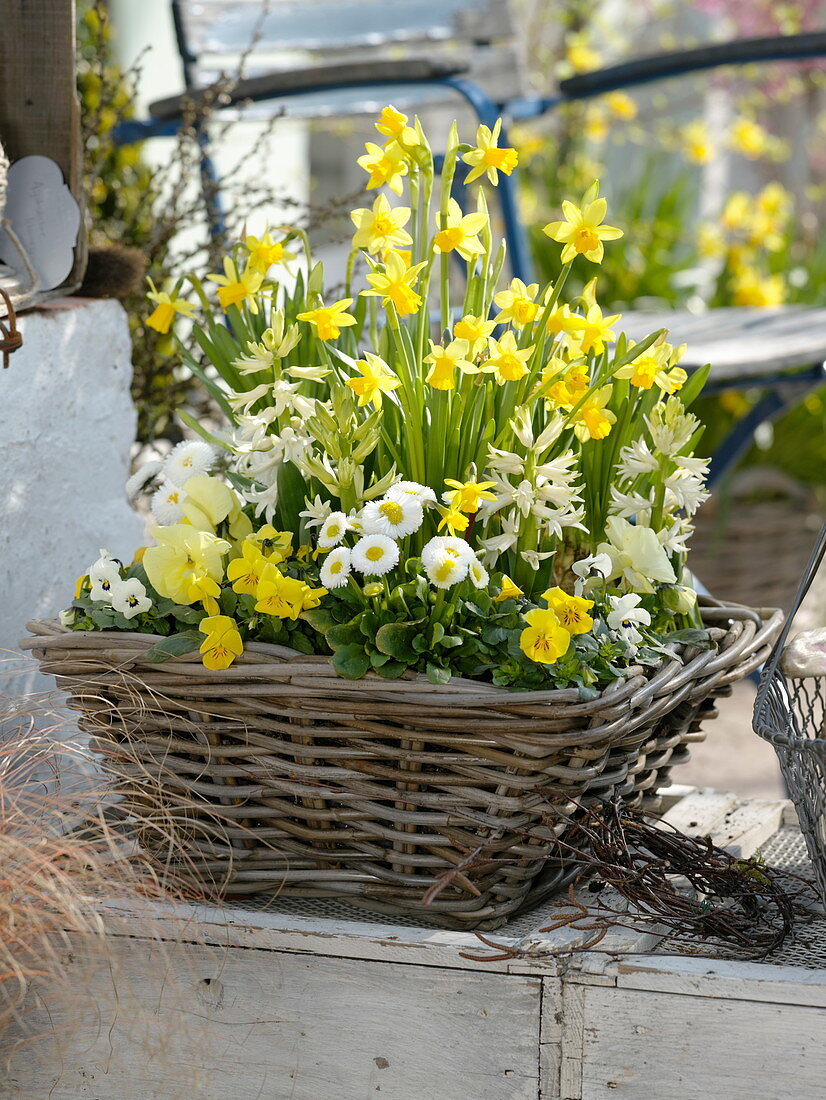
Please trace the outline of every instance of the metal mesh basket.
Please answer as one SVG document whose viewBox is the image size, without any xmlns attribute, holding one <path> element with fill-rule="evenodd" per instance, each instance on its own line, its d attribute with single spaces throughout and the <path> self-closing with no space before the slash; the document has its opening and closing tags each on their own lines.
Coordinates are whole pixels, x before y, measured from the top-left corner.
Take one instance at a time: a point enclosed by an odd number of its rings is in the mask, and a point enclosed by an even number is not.
<svg viewBox="0 0 826 1100">
<path fill-rule="evenodd" d="M 826 676 L 797 677 L 784 674 L 781 665 L 783 651 L 794 619 L 817 574 L 826 550 L 826 526 L 824 524 L 809 560 L 784 627 L 764 668 L 755 702 L 753 725 L 755 732 L 774 745 L 790 795 L 794 803 L 815 873 L 821 898 L 826 905 Z"/>
</svg>

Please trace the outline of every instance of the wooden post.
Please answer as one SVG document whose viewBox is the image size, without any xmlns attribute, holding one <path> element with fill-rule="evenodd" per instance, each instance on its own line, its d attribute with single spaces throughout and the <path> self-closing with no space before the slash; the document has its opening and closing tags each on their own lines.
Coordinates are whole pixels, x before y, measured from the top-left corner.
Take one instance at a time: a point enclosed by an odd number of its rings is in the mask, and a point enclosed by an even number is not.
<svg viewBox="0 0 826 1100">
<path fill-rule="evenodd" d="M 2 0 L 2 17 L 0 21 L 0 140 L 11 162 L 26 156 L 37 154 L 50 157 L 58 164 L 73 195 L 81 204 L 82 162 L 78 101 L 76 89 L 75 0 Z M 79 287 L 85 270 L 86 248 L 84 227 L 82 220 L 73 269 L 60 293 Z"/>
</svg>

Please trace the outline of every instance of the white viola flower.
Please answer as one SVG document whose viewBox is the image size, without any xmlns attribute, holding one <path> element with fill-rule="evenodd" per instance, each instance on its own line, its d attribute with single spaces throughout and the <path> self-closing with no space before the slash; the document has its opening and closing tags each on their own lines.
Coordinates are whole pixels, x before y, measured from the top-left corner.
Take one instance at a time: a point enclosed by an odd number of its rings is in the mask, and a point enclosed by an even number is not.
<svg viewBox="0 0 826 1100">
<path fill-rule="evenodd" d="M 323 501 L 318 494 L 312 501 L 308 498 L 304 499 L 305 509 L 298 514 L 306 521 L 305 526 L 309 528 L 322 525 L 327 517 L 331 514 L 331 506 L 328 501 Z"/>
<path fill-rule="evenodd" d="M 319 574 L 322 585 L 326 588 L 331 590 L 346 586 L 351 573 L 351 551 L 345 547 L 339 547 L 330 551 L 324 561 Z"/>
<path fill-rule="evenodd" d="M 330 513 L 322 523 L 318 537 L 318 546 L 325 549 L 336 546 L 341 542 L 351 527 L 348 517 L 341 510 Z"/>
<path fill-rule="evenodd" d="M 184 517 L 183 504 L 187 497 L 185 490 L 171 482 L 160 487 L 152 496 L 150 505 L 153 516 L 161 526 L 171 526 L 181 521 Z"/>
<path fill-rule="evenodd" d="M 598 544 L 597 553 L 608 554 L 612 564 L 610 579 L 618 577 L 633 591 L 647 593 L 654 592 L 654 582 L 676 583 L 676 578 L 667 555 L 654 531 L 640 524 L 634 525 L 613 515 L 606 523 L 606 533 L 610 542 Z"/>
<path fill-rule="evenodd" d="M 112 589 L 121 583 L 120 566 L 106 550 L 100 550 L 100 558 L 89 567 L 88 574 L 91 587 L 90 596 L 93 601 L 111 604 Z"/>
<path fill-rule="evenodd" d="M 136 578 L 130 578 L 112 586 L 111 601 L 113 609 L 121 613 L 125 618 L 130 619 L 137 615 L 147 611 L 152 607 L 152 600 L 148 596 L 144 585 Z"/>
<path fill-rule="evenodd" d="M 610 575 L 612 566 L 610 557 L 606 554 L 595 554 L 579 560 L 571 566 L 572 572 L 578 577 L 583 580 L 599 576 L 603 581 Z"/>
<path fill-rule="evenodd" d="M 474 558 L 470 563 L 468 567 L 468 575 L 473 585 L 478 589 L 486 588 L 489 582 L 489 573 L 478 559 Z"/>
<path fill-rule="evenodd" d="M 437 498 L 433 489 L 412 481 L 399 481 L 389 488 L 385 495 L 387 499 L 392 500 L 410 498 L 417 500 L 423 506 L 427 503 L 435 503 Z"/>
<path fill-rule="evenodd" d="M 437 588 L 446 589 L 464 580 L 468 573 L 471 562 L 443 548 L 434 550 L 425 559 L 424 552 L 422 557 L 423 565 L 426 574 L 431 583 Z"/>
<path fill-rule="evenodd" d="M 201 440 L 179 442 L 171 451 L 164 464 L 164 477 L 176 485 L 183 486 L 190 477 L 207 474 L 215 464 L 216 452 L 211 445 Z"/>
<path fill-rule="evenodd" d="M 422 561 L 426 568 L 429 563 L 441 560 L 444 555 L 454 558 L 462 563 L 467 567 L 475 557 L 474 552 L 465 540 L 454 536 L 435 536 L 428 541 L 423 548 L 421 555 Z"/>
<path fill-rule="evenodd" d="M 635 593 L 631 593 L 618 597 L 608 597 L 612 608 L 607 617 L 607 625 L 620 639 L 633 646 L 637 646 L 644 638 L 637 628 L 639 625 L 650 626 L 651 618 L 649 612 L 638 606 L 641 602 L 641 597 Z"/>
<path fill-rule="evenodd" d="M 641 474 L 648 474 L 656 472 L 659 468 L 659 461 L 650 449 L 647 442 L 643 439 L 638 439 L 631 444 L 621 448 L 619 456 L 620 460 L 617 467 L 622 479 L 631 480 Z"/>
<path fill-rule="evenodd" d="M 151 481 L 160 473 L 163 468 L 163 462 L 155 460 L 144 464 L 128 479 L 125 485 L 125 492 L 128 500 L 134 500 L 150 481 Z"/>
<path fill-rule="evenodd" d="M 384 575 L 392 569 L 399 561 L 399 549 L 397 543 L 387 536 L 381 534 L 365 535 L 357 541 L 351 552 L 351 562 L 353 567 L 365 575 L 372 576 Z"/>
<path fill-rule="evenodd" d="M 386 497 L 382 500 L 370 502 L 364 506 L 360 516 L 360 528 L 366 534 L 383 534 L 396 539 L 403 538 L 417 531 L 422 524 L 424 516 L 422 503 L 413 495 L 401 494 L 395 498 Z"/>
</svg>

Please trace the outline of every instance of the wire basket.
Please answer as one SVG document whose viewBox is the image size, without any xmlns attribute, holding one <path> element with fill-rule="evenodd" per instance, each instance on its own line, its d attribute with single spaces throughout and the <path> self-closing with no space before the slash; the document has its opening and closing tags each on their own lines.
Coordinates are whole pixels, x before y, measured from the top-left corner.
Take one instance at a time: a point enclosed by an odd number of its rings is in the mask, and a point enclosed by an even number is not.
<svg viewBox="0 0 826 1100">
<path fill-rule="evenodd" d="M 826 523 L 822 528 L 810 557 L 785 624 L 762 674 L 754 708 L 753 727 L 755 732 L 774 746 L 787 787 L 796 808 L 801 828 L 814 869 L 821 899 L 826 906 L 826 676 L 796 676 L 785 673 L 782 666 L 783 651 L 794 619 L 817 574 L 826 550 Z"/>
</svg>

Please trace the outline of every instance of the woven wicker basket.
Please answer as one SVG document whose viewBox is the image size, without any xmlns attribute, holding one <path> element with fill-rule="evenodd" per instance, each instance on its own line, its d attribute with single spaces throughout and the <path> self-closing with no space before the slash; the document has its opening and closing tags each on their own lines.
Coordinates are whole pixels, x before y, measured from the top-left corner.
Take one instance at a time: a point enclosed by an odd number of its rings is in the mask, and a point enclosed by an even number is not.
<svg viewBox="0 0 826 1100">
<path fill-rule="evenodd" d="M 269 892 L 289 897 L 339 897 L 373 910 L 467 928 L 493 928 L 556 889 L 575 873 L 558 843 L 579 803 L 617 790 L 636 803 L 663 784 L 672 765 L 686 759 L 688 742 L 701 739 L 700 721 L 714 714 L 713 699 L 764 660 L 780 627 L 780 612 L 760 612 L 707 601 L 703 614 L 717 642 L 717 650 L 680 652 L 656 670 L 639 670 L 592 701 L 582 701 L 575 690 L 516 692 L 462 679 L 438 687 L 419 677 L 349 681 L 338 678 L 325 657 L 309 657 L 274 645 L 250 644 L 236 664 L 224 672 L 207 672 L 195 654 L 154 665 L 144 655 L 156 638 L 141 634 L 68 632 L 55 622 L 33 622 L 26 642 L 84 715 L 81 721 L 142 822 L 158 819 L 158 831 L 144 825 L 141 842 L 158 850 L 171 821 L 187 841 L 187 859 L 170 856 L 175 871 L 208 897 Z"/>
</svg>

